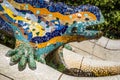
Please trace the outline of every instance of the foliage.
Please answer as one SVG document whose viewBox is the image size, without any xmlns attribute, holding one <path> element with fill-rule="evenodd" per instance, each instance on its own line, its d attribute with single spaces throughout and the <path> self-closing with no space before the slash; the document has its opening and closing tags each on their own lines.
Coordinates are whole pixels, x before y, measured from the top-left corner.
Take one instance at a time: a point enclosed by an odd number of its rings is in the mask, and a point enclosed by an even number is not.
<svg viewBox="0 0 120 80">
<path fill-rule="evenodd" d="M 45 59 L 47 65 L 50 66 L 55 69 L 61 72 L 64 72 L 66 69 L 64 65 L 60 62 L 55 62 L 57 61 L 55 55 L 54 54 L 54 50 L 52 53 L 47 55 Z"/>
<path fill-rule="evenodd" d="M 0 43 L 5 45 L 11 48 L 14 48 L 15 47 L 15 43 L 16 41 L 14 36 L 13 38 L 13 36 L 8 34 L 2 30 L 0 30 Z"/>
<path fill-rule="evenodd" d="M 83 4 L 89 4 L 94 5 L 99 7 L 102 12 L 103 15 L 105 19 L 105 23 L 95 26 L 92 26 L 93 29 L 97 29 L 103 31 L 104 35 L 105 36 L 112 39 L 120 39 L 120 9 L 119 4 L 120 6 L 120 1 L 118 0 L 64 0 L 65 3 L 69 5 L 76 6 Z M 56 0 L 54 1 L 59 1 L 63 2 L 63 0 Z"/>
</svg>

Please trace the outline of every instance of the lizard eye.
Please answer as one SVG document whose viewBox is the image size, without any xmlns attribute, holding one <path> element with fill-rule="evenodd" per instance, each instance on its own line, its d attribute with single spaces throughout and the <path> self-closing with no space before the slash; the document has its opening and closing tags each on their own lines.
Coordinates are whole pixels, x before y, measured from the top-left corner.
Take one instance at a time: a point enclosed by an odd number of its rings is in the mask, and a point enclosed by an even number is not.
<svg viewBox="0 0 120 80">
<path fill-rule="evenodd" d="M 73 21 L 73 24 L 77 23 L 77 21 Z"/>
<path fill-rule="evenodd" d="M 73 33 L 77 33 L 77 27 L 73 27 L 71 31 Z"/>
<path fill-rule="evenodd" d="M 90 19 L 89 18 L 85 18 L 85 21 L 89 21 Z"/>
</svg>

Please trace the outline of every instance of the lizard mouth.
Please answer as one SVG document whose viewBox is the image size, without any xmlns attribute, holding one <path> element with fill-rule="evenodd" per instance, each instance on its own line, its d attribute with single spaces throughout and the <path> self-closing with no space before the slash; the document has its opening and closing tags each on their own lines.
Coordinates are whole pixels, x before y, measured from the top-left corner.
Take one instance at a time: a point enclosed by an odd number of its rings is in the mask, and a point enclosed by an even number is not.
<svg viewBox="0 0 120 80">
<path fill-rule="evenodd" d="M 94 31 L 94 35 L 93 36 L 89 36 L 94 39 L 99 39 L 102 35 L 103 37 L 103 33 L 99 28 L 98 30 L 97 26 L 88 26 L 87 25 L 86 30 L 90 31 Z"/>
<path fill-rule="evenodd" d="M 103 35 L 102 31 L 99 31 L 92 36 L 79 35 L 77 38 L 77 42 L 80 42 L 86 40 L 98 39 Z"/>
</svg>

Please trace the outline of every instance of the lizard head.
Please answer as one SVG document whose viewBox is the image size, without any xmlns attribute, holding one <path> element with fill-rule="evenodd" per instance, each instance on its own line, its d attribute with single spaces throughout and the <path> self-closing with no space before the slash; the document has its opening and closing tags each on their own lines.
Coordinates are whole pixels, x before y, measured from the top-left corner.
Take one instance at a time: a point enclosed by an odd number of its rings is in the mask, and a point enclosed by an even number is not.
<svg viewBox="0 0 120 80">
<path fill-rule="evenodd" d="M 87 30 L 87 27 L 97 25 L 104 22 L 104 19 L 102 14 L 98 7 L 89 5 L 84 5 L 82 9 L 78 14 L 77 12 L 77 19 L 76 20 L 78 21 L 74 21 L 71 26 L 70 24 L 66 31 L 67 36 L 68 35 L 77 36 L 82 36 L 86 39 L 96 39 L 101 37 L 102 36 L 102 32 L 97 30 Z"/>
</svg>

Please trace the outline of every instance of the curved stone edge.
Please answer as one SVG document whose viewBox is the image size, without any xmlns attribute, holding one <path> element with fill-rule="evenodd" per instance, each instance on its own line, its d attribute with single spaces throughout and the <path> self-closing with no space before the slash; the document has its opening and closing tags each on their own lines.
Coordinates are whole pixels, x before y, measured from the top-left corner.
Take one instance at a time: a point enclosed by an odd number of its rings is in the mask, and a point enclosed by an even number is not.
<svg viewBox="0 0 120 80">
<path fill-rule="evenodd" d="M 63 51 L 63 57 L 65 61 L 65 62 L 68 66 L 66 67 L 71 68 L 79 68 L 82 60 L 82 65 L 86 65 L 87 66 L 88 65 L 95 68 L 96 67 L 110 66 L 120 66 L 120 62 L 110 61 L 97 60 L 86 57 L 82 55 L 76 54 L 75 52 L 68 50 L 64 48 Z"/>
<path fill-rule="evenodd" d="M 7 48 L 7 47 L 0 44 L 0 73 L 1 73 L 11 78 L 13 79 L 11 79 L 10 80 L 14 79 L 12 80 L 118 80 L 120 79 L 120 75 L 107 77 L 99 77 L 95 78 L 79 77 L 75 77 L 67 75 L 61 73 L 46 65 L 39 63 L 37 63 L 37 69 L 34 71 L 33 71 L 28 68 L 27 68 L 23 71 L 22 72 L 18 71 L 17 65 L 13 66 L 10 66 L 9 63 L 9 58 L 5 57 L 6 52 L 11 49 L 9 48 Z M 2 78 L 0 78 L 0 80 L 2 80 Z M 5 79 L 7 78 L 3 78 L 3 80 Z"/>
<path fill-rule="evenodd" d="M 69 69 L 74 68 L 81 69 L 86 72 L 93 72 L 95 75 L 100 76 L 115 75 L 116 75 L 120 74 L 120 62 L 109 61 L 97 60 L 85 57 L 81 55 L 75 53 L 69 50 L 65 49 L 63 49 L 63 56 L 65 63 L 66 67 Z"/>
<path fill-rule="evenodd" d="M 86 77 L 77 77 L 69 76 L 64 74 L 61 78 L 60 80 L 120 80 L 120 76 L 119 75 L 106 77 L 88 77 L 90 78 Z"/>
</svg>

